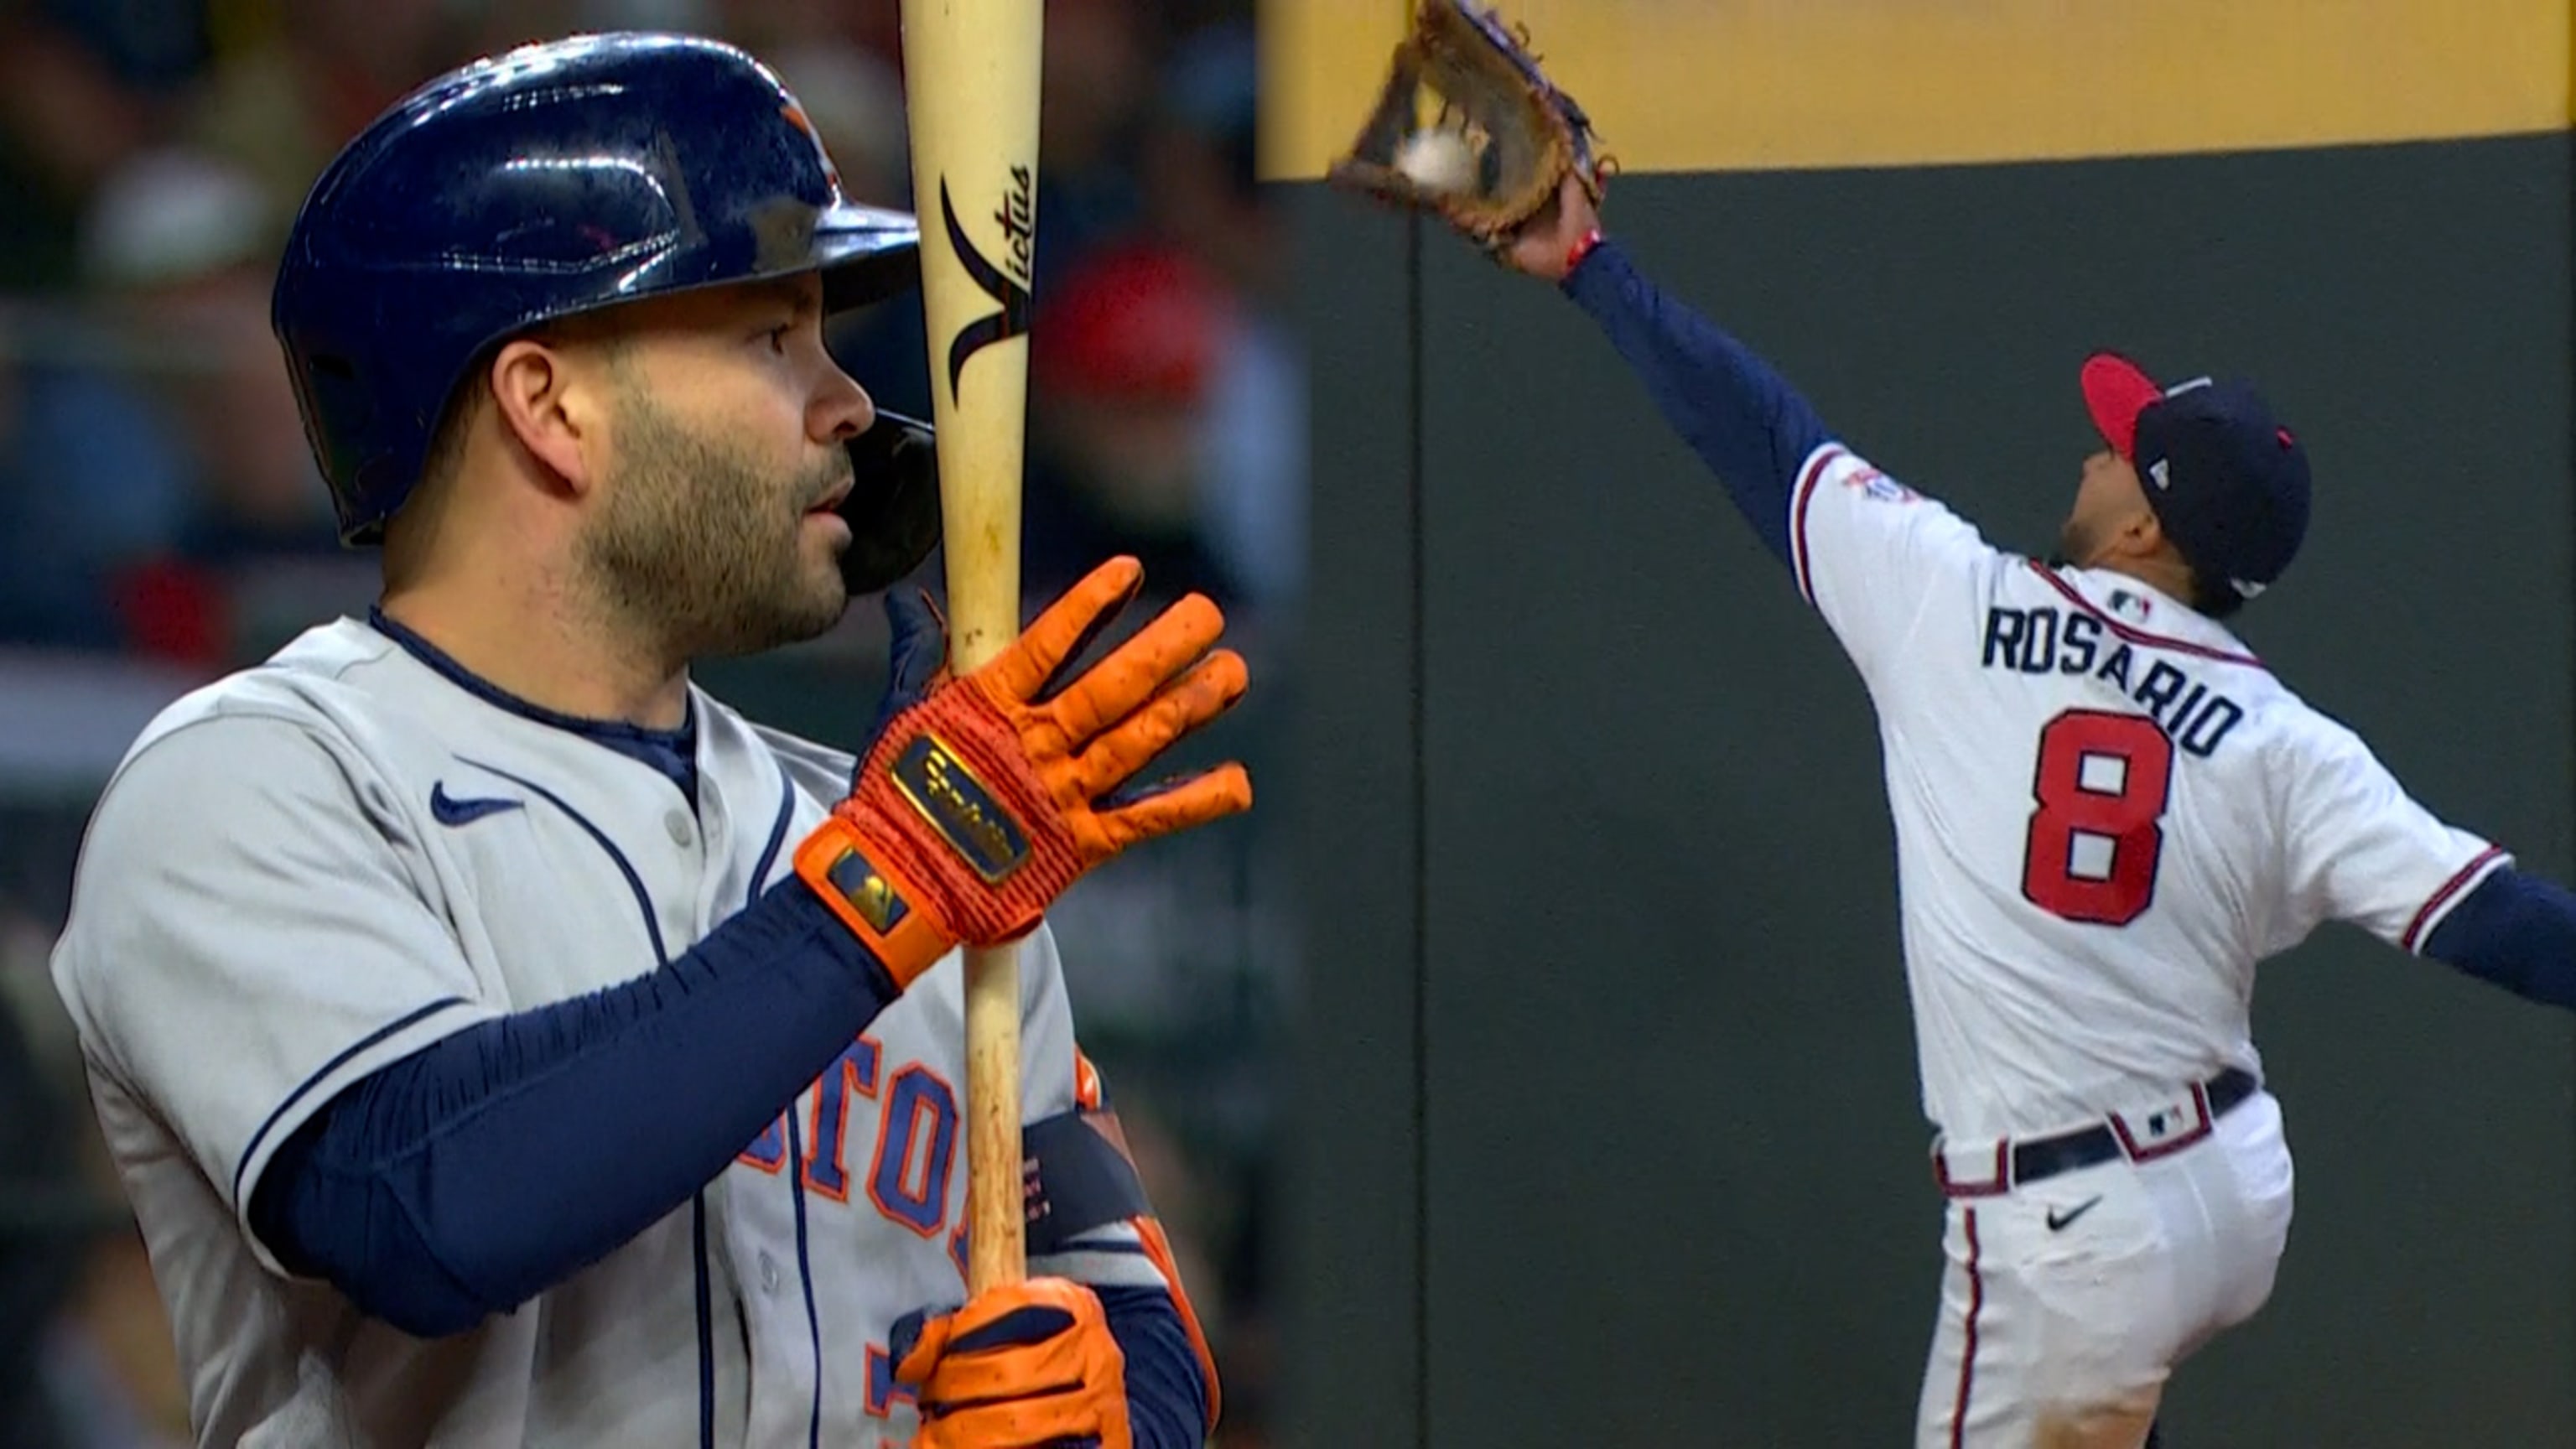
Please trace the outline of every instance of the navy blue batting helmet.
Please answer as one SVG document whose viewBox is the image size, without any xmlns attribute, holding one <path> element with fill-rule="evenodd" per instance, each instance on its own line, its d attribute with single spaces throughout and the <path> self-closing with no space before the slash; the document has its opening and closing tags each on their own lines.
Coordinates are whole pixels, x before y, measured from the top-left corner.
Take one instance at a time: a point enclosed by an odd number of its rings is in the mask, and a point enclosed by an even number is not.
<svg viewBox="0 0 2576 1449">
<path fill-rule="evenodd" d="M 739 49 L 697 36 L 623 33 L 578 36 L 512 50 L 440 76 L 397 103 L 344 148 L 318 179 L 292 227 L 273 296 L 272 313 L 312 448 L 332 492 L 344 542 L 380 543 L 384 524 L 415 486 L 453 391 L 485 349 L 537 323 L 682 289 L 820 271 L 828 311 L 868 305 L 918 284 L 918 227 L 911 214 L 850 203 L 803 107 L 772 72 Z"/>
</svg>

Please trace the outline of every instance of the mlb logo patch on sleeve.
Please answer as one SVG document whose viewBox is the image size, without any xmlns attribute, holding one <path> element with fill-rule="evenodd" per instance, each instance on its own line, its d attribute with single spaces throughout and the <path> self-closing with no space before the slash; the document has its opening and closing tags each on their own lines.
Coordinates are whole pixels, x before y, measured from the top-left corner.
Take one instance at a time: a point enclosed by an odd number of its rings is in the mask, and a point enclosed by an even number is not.
<svg viewBox="0 0 2576 1449">
<path fill-rule="evenodd" d="M 1879 501 L 1894 503 L 1906 503 L 1915 501 L 1920 497 L 1915 491 L 1891 478 L 1873 466 L 1863 465 L 1853 471 L 1842 480 L 1844 486 Z"/>
</svg>

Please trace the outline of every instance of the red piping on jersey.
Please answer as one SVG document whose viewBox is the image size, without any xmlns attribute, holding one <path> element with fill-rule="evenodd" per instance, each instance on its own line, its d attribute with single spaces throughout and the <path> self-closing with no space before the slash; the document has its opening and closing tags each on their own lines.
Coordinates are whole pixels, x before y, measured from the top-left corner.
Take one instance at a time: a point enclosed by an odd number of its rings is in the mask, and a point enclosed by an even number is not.
<svg viewBox="0 0 2576 1449">
<path fill-rule="evenodd" d="M 1794 494 L 1792 525 L 1792 539 L 1795 562 L 1795 580 L 1802 597 L 1811 606 L 1815 604 L 1808 549 L 1805 536 L 1805 521 L 1810 500 L 1825 468 L 1838 459 L 1849 455 L 1849 450 L 1838 444 L 1827 444 L 1819 449 L 1803 470 Z"/>
<path fill-rule="evenodd" d="M 2188 654 L 2218 661 L 2260 668 L 2269 668 L 2254 656 L 2234 653 L 2140 630 L 2112 618 L 2038 560 L 2024 560 L 2031 570 L 2069 601 L 2097 619 L 2116 636 L 2128 643 Z"/>
<path fill-rule="evenodd" d="M 1971 1285 L 1970 1301 L 1966 1319 L 1961 1372 L 1954 1404 L 1949 1442 L 1952 1449 L 1960 1449 L 1964 1442 L 1965 1417 L 1969 1406 L 1978 1341 L 1978 1322 L 1982 1305 L 1982 1279 L 1979 1264 L 1979 1246 L 1975 1208 L 1964 1211 L 1968 1258 L 1967 1268 Z"/>
<path fill-rule="evenodd" d="M 2430 920 L 2446 905 L 2488 864 L 2505 853 L 2503 847 L 2491 845 L 2445 882 L 2425 903 L 2411 920 L 2402 938 L 2403 948 L 2411 953 L 2417 953 Z"/>
</svg>

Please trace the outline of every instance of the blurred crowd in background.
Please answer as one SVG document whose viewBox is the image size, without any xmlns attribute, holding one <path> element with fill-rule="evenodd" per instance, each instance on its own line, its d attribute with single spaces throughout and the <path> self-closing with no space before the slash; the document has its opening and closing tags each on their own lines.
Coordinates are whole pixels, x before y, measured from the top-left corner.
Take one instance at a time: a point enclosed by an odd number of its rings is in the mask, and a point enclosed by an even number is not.
<svg viewBox="0 0 2576 1449">
<path fill-rule="evenodd" d="M 320 166 L 389 103 L 444 68 L 534 38 L 608 28 L 683 29 L 732 39 L 772 64 L 805 102 L 855 200 L 911 208 L 897 0 L 0 0 L 0 994 L 0 1373 L 0 1443 L 30 1449 L 179 1444 L 187 1418 L 147 1267 L 94 1139 L 84 1087 L 44 969 L 92 791 L 152 710 L 189 686 L 260 658 L 312 623 L 365 608 L 377 588 L 374 556 L 341 549 L 267 321 L 276 247 Z M 1278 758 L 1303 562 L 1304 370 L 1285 325 L 1283 238 L 1254 181 L 1253 0 L 1047 0 L 1023 594 L 1033 610 L 1111 551 L 1140 555 L 1156 595 L 1199 589 L 1224 604 L 1255 675 L 1254 699 L 1200 745 L 1253 766 Z M 1225 1373 L 1225 1446 L 1268 1439 L 1273 1305 L 1263 1229 L 1279 1021 L 1291 962 L 1276 787 L 1250 818 L 1115 865 L 1079 886 L 1056 913 L 1076 1008 L 1175 1239 Z M 816 644 L 708 668 L 700 679 L 759 718 L 849 744 L 882 681 L 883 634 L 872 600 Z M 931 416 L 920 314 L 909 301 L 844 320 L 831 343 L 882 408 Z"/>
</svg>

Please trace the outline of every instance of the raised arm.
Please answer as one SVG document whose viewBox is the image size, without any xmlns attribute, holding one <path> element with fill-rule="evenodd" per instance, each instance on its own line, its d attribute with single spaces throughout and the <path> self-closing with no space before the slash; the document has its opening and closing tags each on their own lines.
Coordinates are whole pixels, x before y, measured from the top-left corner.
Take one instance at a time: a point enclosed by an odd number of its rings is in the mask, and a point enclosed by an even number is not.
<svg viewBox="0 0 2576 1449">
<path fill-rule="evenodd" d="M 1515 268 L 1554 283 L 1601 327 L 1614 348 L 1635 372 L 1666 422 L 1721 482 L 1764 544 L 1785 564 L 1792 563 L 1791 510 L 1801 468 L 1832 437 L 1812 406 L 1769 364 L 1702 314 L 1669 295 L 1640 273 L 1620 243 L 1603 235 L 1597 211 L 1579 182 L 1569 177 L 1555 209 L 1533 226 L 1507 254 Z"/>
<path fill-rule="evenodd" d="M 2005 559 L 1966 521 L 1933 498 L 1896 481 L 1833 435 L 1807 400 L 1754 351 L 1641 275 L 1618 243 L 1603 238 L 1591 197 L 1578 180 L 1568 179 L 1555 206 L 1525 230 L 1504 256 L 1511 267 L 1554 284 L 1595 320 L 1640 381 L 1667 423 L 1717 478 L 1764 545 L 1787 566 L 1800 596 L 1817 610 L 1873 689 L 1894 683 L 1914 655 L 1910 642 L 1932 620 L 1956 619 L 1979 595 L 1978 581 Z"/>
</svg>

